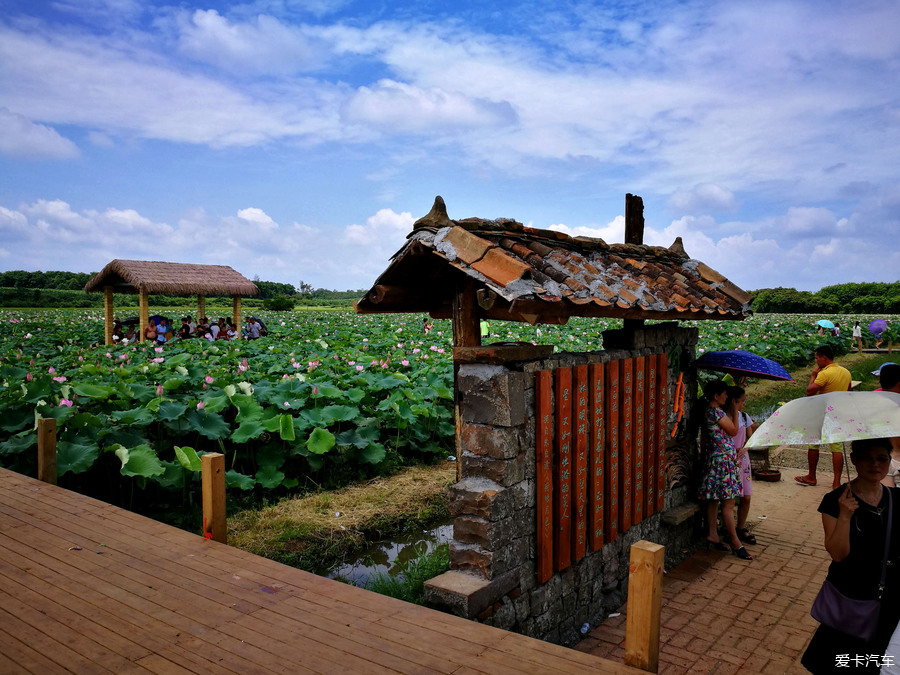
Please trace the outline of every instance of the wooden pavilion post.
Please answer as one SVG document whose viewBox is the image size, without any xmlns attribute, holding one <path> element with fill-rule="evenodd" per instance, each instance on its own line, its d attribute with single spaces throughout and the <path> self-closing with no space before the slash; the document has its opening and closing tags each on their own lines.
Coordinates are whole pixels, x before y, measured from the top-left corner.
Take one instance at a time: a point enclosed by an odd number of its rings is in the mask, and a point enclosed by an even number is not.
<svg viewBox="0 0 900 675">
<path fill-rule="evenodd" d="M 233 298 L 233 316 L 232 316 L 236 332 L 236 339 L 241 339 L 242 334 L 241 313 L 241 295 L 234 295 Z"/>
<path fill-rule="evenodd" d="M 56 439 L 57 423 L 54 418 L 40 418 L 37 423 L 38 461 L 38 479 L 51 484 L 57 484 L 57 448 Z"/>
<path fill-rule="evenodd" d="M 452 319 L 454 350 L 458 347 L 476 347 L 481 345 L 481 333 L 474 279 L 466 277 L 457 283 L 457 289 L 453 300 Z M 461 444 L 460 393 L 458 383 L 459 364 L 454 357 L 454 406 L 455 428 L 455 444 L 457 459 L 457 482 L 461 480 L 462 457 Z"/>
<path fill-rule="evenodd" d="M 113 287 L 108 285 L 104 287 L 104 291 L 105 335 L 105 345 L 108 346 L 113 344 L 113 317 L 114 313 L 113 300 Z"/>
<path fill-rule="evenodd" d="M 197 323 L 199 324 L 201 318 L 206 316 L 205 301 L 205 295 L 201 294 L 198 294 L 197 299 Z"/>
<path fill-rule="evenodd" d="M 225 456 L 221 453 L 206 453 L 201 458 L 202 505 L 203 517 L 203 529 L 205 537 L 222 543 L 227 543 L 226 504 Z"/>
<path fill-rule="evenodd" d="M 145 329 L 149 322 L 149 304 L 148 291 L 143 287 L 139 287 L 139 323 L 140 335 L 139 339 L 142 343 L 145 339 Z"/>
</svg>

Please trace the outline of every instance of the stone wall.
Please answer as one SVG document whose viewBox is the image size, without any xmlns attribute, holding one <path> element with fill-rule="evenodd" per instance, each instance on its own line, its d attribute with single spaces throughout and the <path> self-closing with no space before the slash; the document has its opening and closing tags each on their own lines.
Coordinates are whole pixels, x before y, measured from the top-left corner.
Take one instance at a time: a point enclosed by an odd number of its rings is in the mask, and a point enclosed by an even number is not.
<svg viewBox="0 0 900 675">
<path fill-rule="evenodd" d="M 678 371 L 692 361 L 698 332 L 671 323 L 604 333 L 605 351 L 555 354 L 547 358 L 494 365 L 480 363 L 460 364 L 457 381 L 460 398 L 460 428 L 458 454 L 461 460 L 461 480 L 450 489 L 450 505 L 454 520 L 454 538 L 450 546 L 451 570 L 426 584 L 427 604 L 484 623 L 561 644 L 573 644 L 580 639 L 583 624 L 593 627 L 623 603 L 626 597 L 630 545 L 642 539 L 665 545 L 667 568 L 679 562 L 696 542 L 690 484 L 694 470 L 695 446 L 682 423 L 674 439 L 669 436 L 676 421 L 671 412 Z M 611 361 L 660 353 L 669 354 L 668 386 L 669 442 L 666 452 L 667 478 L 665 509 L 645 519 L 596 552 L 590 553 L 542 585 L 536 581 L 536 518 L 535 371 Z M 697 389 L 696 379 L 685 372 L 685 421 L 689 418 Z"/>
</svg>

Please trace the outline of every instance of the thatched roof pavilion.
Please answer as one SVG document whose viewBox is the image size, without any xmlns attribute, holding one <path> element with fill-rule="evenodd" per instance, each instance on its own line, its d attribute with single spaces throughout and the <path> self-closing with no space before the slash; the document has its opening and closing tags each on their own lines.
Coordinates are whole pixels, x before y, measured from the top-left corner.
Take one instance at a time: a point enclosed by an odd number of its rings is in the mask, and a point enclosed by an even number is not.
<svg viewBox="0 0 900 675">
<path fill-rule="evenodd" d="M 205 295 L 233 295 L 233 317 L 236 325 L 240 326 L 240 296 L 258 296 L 260 292 L 255 284 L 229 266 L 190 264 L 154 261 L 142 261 L 115 259 L 109 263 L 84 286 L 85 293 L 104 292 L 106 344 L 112 344 L 113 318 L 113 293 L 138 294 L 140 311 L 140 338 L 142 342 L 149 315 L 148 297 L 151 292 L 174 295 L 198 295 L 198 316 L 205 315 Z"/>
</svg>

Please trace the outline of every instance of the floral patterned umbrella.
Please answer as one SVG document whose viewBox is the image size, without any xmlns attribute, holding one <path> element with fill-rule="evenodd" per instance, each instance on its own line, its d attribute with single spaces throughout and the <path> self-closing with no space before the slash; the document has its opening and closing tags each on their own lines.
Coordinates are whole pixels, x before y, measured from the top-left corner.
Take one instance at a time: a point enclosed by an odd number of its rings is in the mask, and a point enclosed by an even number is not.
<svg viewBox="0 0 900 675">
<path fill-rule="evenodd" d="M 747 442 L 746 447 L 767 447 L 783 445 L 823 444 L 861 439 L 900 436 L 900 394 L 880 391 L 850 392 L 823 394 L 792 400 L 781 407 L 765 420 Z"/>
</svg>

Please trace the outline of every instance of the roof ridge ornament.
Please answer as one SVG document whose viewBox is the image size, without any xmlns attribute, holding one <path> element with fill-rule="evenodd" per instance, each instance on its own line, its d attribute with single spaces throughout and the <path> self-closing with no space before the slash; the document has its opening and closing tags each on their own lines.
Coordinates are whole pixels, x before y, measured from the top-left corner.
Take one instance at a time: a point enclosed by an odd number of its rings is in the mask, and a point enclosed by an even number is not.
<svg viewBox="0 0 900 675">
<path fill-rule="evenodd" d="M 414 231 L 425 228 L 432 228 L 437 229 L 458 224 L 449 218 L 444 200 L 439 194 L 435 199 L 434 203 L 429 213 L 415 221 L 413 228 Z"/>
</svg>

